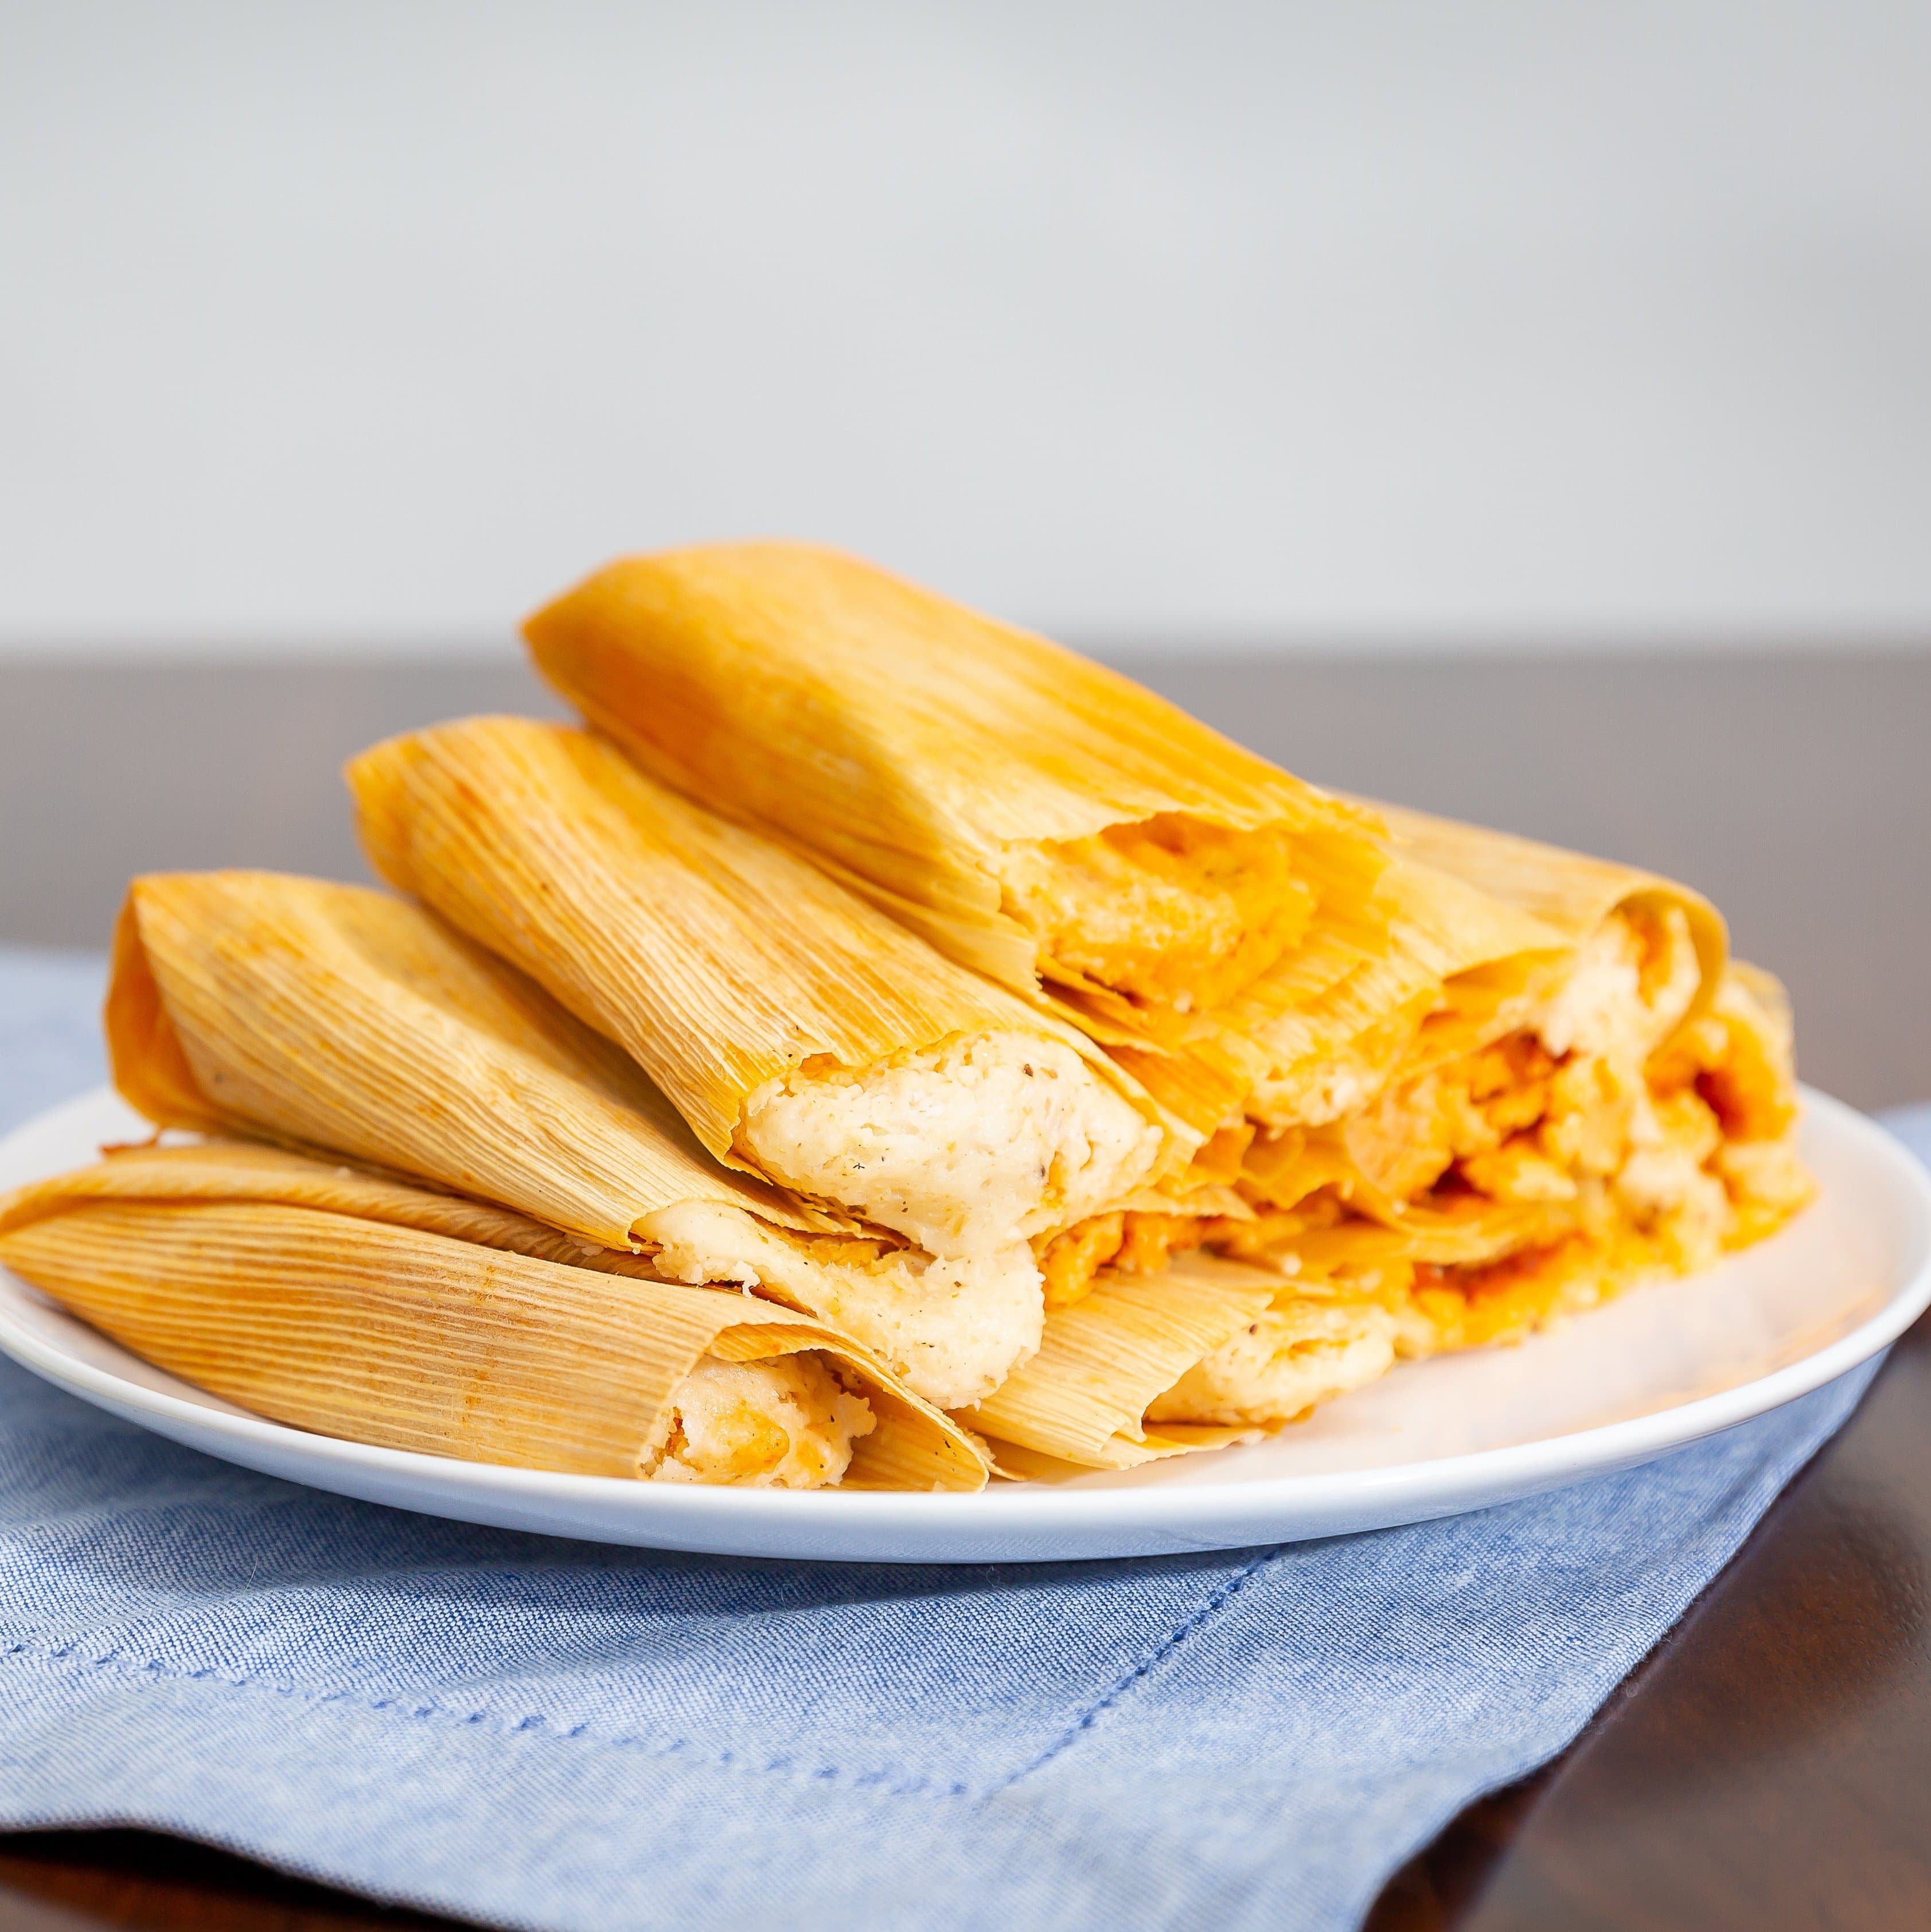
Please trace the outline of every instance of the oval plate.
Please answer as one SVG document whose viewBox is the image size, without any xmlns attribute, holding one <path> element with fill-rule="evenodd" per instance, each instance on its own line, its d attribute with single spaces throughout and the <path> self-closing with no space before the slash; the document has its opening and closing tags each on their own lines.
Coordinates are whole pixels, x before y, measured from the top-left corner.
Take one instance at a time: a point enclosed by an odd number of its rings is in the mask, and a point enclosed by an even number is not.
<svg viewBox="0 0 1931 1932">
<path fill-rule="evenodd" d="M 1843 1104 L 1808 1090 L 1803 1150 L 1822 1185 L 1820 1199 L 1780 1234 L 1703 1276 L 1650 1286 L 1526 1344 L 1408 1364 L 1267 1442 L 1054 1485 L 999 1484 L 978 1496 L 752 1490 L 662 1485 L 472 1463 L 322 1437 L 256 1418 L 148 1365 L 0 1269 L 0 1349 L 46 1379 L 112 1413 L 202 1451 L 270 1474 L 373 1502 L 471 1522 L 592 1540 L 727 1554 L 858 1562 L 978 1562 L 1135 1556 L 1271 1544 L 1387 1526 L 1479 1508 L 1641 1462 L 1794 1400 L 1864 1360 L 1899 1335 L 1931 1301 L 1931 1177 L 1891 1136 Z M 103 1142 L 145 1138 L 148 1126 L 104 1088 L 51 1111 L 0 1142 L 0 1190 L 88 1163 Z"/>
</svg>

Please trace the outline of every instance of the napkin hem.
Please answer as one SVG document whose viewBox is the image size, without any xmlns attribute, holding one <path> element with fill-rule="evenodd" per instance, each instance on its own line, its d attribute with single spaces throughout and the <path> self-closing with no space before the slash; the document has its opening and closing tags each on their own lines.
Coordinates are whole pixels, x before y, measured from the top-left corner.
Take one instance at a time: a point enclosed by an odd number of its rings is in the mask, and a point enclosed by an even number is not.
<svg viewBox="0 0 1931 1932">
<path fill-rule="evenodd" d="M 1238 1572 L 1177 1625 L 1135 1665 L 1090 1704 L 1057 1738 L 1028 1762 L 992 1784 L 981 1795 L 982 1801 L 990 1801 L 1042 1769 L 1093 1729 L 1104 1714 L 1130 1696 L 1135 1688 L 1197 1633 L 1223 1614 L 1233 1600 L 1264 1570 L 1280 1558 L 1283 1546 L 1272 1547 Z"/>
</svg>

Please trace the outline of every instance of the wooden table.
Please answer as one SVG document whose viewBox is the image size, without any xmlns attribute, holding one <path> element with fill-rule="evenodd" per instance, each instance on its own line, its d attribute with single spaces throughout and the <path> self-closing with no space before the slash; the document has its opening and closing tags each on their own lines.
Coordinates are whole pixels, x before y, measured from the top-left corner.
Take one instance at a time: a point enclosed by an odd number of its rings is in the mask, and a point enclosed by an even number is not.
<svg viewBox="0 0 1931 1932">
<path fill-rule="evenodd" d="M 1931 951 L 1930 652 L 1738 650 L 1661 658 L 1628 654 L 1267 658 L 1117 652 L 1120 662 L 1222 729 L 1315 781 L 1598 852 L 1688 880 L 1724 908 L 1740 952 L 1783 976 L 1796 1002 L 1806 1076 L 1864 1108 L 1931 1098 L 1931 1030 L 1921 988 Z M 470 710 L 561 711 L 514 656 L 181 666 L 0 662 L 0 939 L 100 947 L 130 872 L 228 864 L 363 878 L 339 772 L 344 759 L 381 736 Z"/>
<path fill-rule="evenodd" d="M 1901 1342 L 1858 1414 L 1779 1500 L 1733 1562 L 1559 1761 L 1523 1784 L 1474 1805 L 1389 1883 L 1369 1923 L 1373 1932 L 1923 1932 L 1931 1925 L 1931 1318 Z M 1146 658 L 1135 667 L 1204 715 L 1312 776 L 1606 850 L 1688 877 L 1724 904 L 1746 949 L 1792 982 L 1810 1076 L 1864 1106 L 1931 1096 L 1931 1036 L 1921 992 L 1931 957 L 1930 656 L 1737 654 L 1696 658 L 1246 662 Z M 481 661 L 411 665 L 285 666 L 179 671 L 0 668 L 0 938 L 100 944 L 121 878 L 143 866 L 245 862 L 355 873 L 332 776 L 340 758 L 380 733 L 460 710 L 541 704 L 517 665 Z M 381 1908 L 202 1848 L 142 1832 L 0 1836 L 0 1932 L 118 1926 L 263 1932 L 447 1923 Z"/>
</svg>

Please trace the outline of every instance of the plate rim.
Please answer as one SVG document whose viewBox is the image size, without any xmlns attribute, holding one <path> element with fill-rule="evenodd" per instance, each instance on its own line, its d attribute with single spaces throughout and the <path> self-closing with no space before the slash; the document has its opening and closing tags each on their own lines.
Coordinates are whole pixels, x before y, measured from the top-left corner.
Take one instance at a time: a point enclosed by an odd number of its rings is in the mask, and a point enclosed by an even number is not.
<svg viewBox="0 0 1931 1932">
<path fill-rule="evenodd" d="M 1913 1214 L 1906 1263 L 1882 1306 L 1845 1334 L 1762 1376 L 1644 1414 L 1513 1444 L 1359 1469 L 1249 1478 L 1240 1482 L 1088 1490 L 1041 1484 L 1000 1484 L 971 1495 L 888 1491 L 790 1491 L 640 1484 L 634 1480 L 487 1463 L 357 1442 L 202 1404 L 142 1385 L 46 1344 L 0 1302 L 0 1352 L 54 1386 L 178 1443 L 188 1432 L 427 1490 L 482 1487 L 509 1506 L 625 1502 L 634 1538 L 570 1528 L 539 1532 L 578 1540 L 829 1560 L 984 1562 L 988 1544 L 1014 1539 L 1036 1561 L 1036 1544 L 1057 1531 L 1074 1533 L 1063 1561 L 1126 1551 L 1093 1546 L 1150 1532 L 1173 1549 L 1226 1547 L 1340 1533 L 1334 1522 L 1255 1534 L 1257 1520 L 1375 1516 L 1376 1503 L 1403 1498 L 1388 1523 L 1458 1513 L 1646 1461 L 1783 1406 L 1855 1368 L 1889 1345 L 1931 1304 L 1931 1174 L 1896 1137 L 1858 1109 L 1805 1085 L 1804 1105 L 1849 1135 L 1898 1182 Z M 893 1557 L 871 1548 L 840 1555 L 819 1547 L 843 1532 L 862 1542 L 896 1530 L 926 1540 L 970 1539 L 958 1554 Z M 0 1138 L 0 1162 L 25 1139 L 120 1097 L 103 1084 L 43 1111 Z M 477 1516 L 405 1502 L 389 1505 L 475 1522 Z M 794 1552 L 773 1546 L 802 1538 L 814 1548 Z M 280 1477 L 321 1490 L 333 1486 L 300 1476 Z M 259 1472 L 259 1460 L 226 1457 Z M 187 1445 L 222 1456 L 198 1438 Z"/>
</svg>

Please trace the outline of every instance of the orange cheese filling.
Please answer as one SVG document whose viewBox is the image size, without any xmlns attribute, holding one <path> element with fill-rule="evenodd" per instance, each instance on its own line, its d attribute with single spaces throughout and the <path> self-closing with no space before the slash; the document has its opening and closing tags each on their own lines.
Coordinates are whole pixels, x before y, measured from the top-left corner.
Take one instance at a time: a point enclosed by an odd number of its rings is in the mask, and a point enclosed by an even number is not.
<svg viewBox="0 0 1931 1932">
<path fill-rule="evenodd" d="M 1120 1213 L 1096 1217 L 1038 1245 L 1049 1306 L 1077 1301 L 1108 1269 L 1153 1272 L 1175 1250 L 1194 1246 L 1279 1268 L 1302 1292 L 1338 1292 L 1378 1300 L 1398 1316 L 1398 1348 L 1411 1356 L 1521 1338 L 1561 1314 L 1590 1306 L 1653 1276 L 1693 1273 L 1775 1231 L 1810 1198 L 1813 1184 L 1794 1150 L 1797 1103 L 1789 1014 L 1774 980 L 1738 964 L 1727 970 L 1710 1009 L 1641 1061 L 1614 1030 L 1555 1053 L 1546 1037 L 1528 1029 L 1395 1087 L 1333 1129 L 1298 1130 L 1256 1142 L 1242 1186 L 1252 1218 Z"/>
<path fill-rule="evenodd" d="M 1187 1009 L 1218 1006 L 1258 977 L 1304 937 L 1315 914 L 1315 892 L 1296 874 L 1291 838 L 1278 826 L 1241 832 L 1171 812 L 1077 840 L 1043 842 L 1009 848 L 1000 864 L 1003 909 L 1038 939 L 1048 976 L 1096 984 L 1138 1002 Z"/>
</svg>

